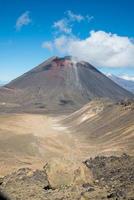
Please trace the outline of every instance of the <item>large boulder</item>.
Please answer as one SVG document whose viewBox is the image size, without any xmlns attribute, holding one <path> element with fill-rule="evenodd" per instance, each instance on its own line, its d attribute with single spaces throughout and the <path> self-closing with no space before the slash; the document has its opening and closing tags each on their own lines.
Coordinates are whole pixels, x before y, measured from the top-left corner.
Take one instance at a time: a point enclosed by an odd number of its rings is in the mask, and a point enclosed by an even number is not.
<svg viewBox="0 0 134 200">
<path fill-rule="evenodd" d="M 49 163 L 44 166 L 44 168 L 46 172 L 49 182 L 52 188 L 58 188 L 64 186 L 77 185 L 81 185 L 85 183 L 92 183 L 93 179 L 93 177 L 91 171 L 82 163 L 79 164 L 72 161 L 67 160 L 63 159 L 56 159 L 49 162 Z"/>
</svg>

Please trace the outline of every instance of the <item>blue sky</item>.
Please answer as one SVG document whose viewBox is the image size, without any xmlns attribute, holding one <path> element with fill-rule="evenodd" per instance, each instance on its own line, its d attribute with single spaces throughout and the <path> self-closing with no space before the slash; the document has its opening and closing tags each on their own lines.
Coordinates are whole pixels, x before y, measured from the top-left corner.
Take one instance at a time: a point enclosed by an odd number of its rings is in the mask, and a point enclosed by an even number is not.
<svg viewBox="0 0 134 200">
<path fill-rule="evenodd" d="M 134 15 L 134 0 L 54 0 L 0 0 L 0 80 L 5 81 L 9 81 L 34 67 L 49 57 L 55 55 L 62 56 L 69 54 L 80 57 L 82 59 L 86 59 L 104 72 L 108 73 L 113 73 L 120 76 L 123 75 L 134 76 L 134 38 L 134 29 L 133 25 Z"/>
</svg>

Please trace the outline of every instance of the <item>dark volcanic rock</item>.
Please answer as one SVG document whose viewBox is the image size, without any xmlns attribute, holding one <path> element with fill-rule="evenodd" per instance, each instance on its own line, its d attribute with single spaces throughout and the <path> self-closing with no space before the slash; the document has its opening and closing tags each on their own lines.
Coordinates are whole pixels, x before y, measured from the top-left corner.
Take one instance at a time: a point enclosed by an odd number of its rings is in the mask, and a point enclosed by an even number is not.
<svg viewBox="0 0 134 200">
<path fill-rule="evenodd" d="M 110 199 L 134 199 L 134 157 L 124 154 L 120 157 L 113 156 L 107 157 L 97 157 L 93 159 L 92 158 L 88 160 L 85 161 L 86 166 L 92 170 L 93 174 L 97 184 L 104 188 L 106 187 L 108 192 L 107 198 Z"/>
</svg>

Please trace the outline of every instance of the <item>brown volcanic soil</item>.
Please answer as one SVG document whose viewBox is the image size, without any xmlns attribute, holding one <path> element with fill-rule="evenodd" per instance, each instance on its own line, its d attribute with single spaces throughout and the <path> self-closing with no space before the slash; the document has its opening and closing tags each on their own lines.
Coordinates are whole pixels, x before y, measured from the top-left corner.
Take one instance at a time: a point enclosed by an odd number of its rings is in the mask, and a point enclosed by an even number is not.
<svg viewBox="0 0 134 200">
<path fill-rule="evenodd" d="M 62 134 L 62 132 L 53 127 L 54 123 L 53 118 L 41 115 L 23 114 L 6 114 L 0 116 L 0 125 L 1 123 L 0 130 L 0 175 L 5 174 L 12 171 L 13 169 L 18 168 L 23 166 L 27 167 L 28 166 L 36 168 L 42 166 L 42 162 L 49 159 L 57 156 L 61 157 L 67 154 L 69 154 L 72 148 L 71 146 L 74 142 L 71 136 L 67 134 Z"/>
<path fill-rule="evenodd" d="M 123 199 L 132 200 L 134 197 L 133 193 L 134 187 L 134 161 L 133 156 L 124 155 L 118 158 L 114 156 L 108 158 L 103 156 L 92 159 L 87 158 L 99 155 L 120 155 L 124 152 L 133 155 L 134 151 L 134 146 L 133 142 L 134 136 L 134 106 L 133 102 L 121 102 L 117 105 L 105 100 L 96 100 L 91 102 L 76 112 L 70 115 L 58 117 L 54 116 L 20 113 L 22 114 L 1 114 L 0 119 L 0 176 L 7 176 L 0 179 L 1 191 L 9 195 L 11 200 L 24 199 L 45 200 L 43 199 L 52 200 L 64 199 L 67 200 L 84 200 L 93 199 L 97 200 L 118 199 Z M 44 165 L 44 170 L 41 169 Z"/>
<path fill-rule="evenodd" d="M 63 159 L 71 161 L 75 164 L 81 162 L 85 156 L 89 152 L 86 152 L 88 147 L 90 150 L 90 146 L 80 142 L 78 138 L 74 136 L 68 131 L 66 127 L 60 125 L 59 118 L 56 119 L 52 117 L 43 115 L 27 114 L 4 114 L 0 116 L 0 125 L 1 123 L 0 130 L 0 175 L 4 175 L 10 172 L 15 169 L 22 167 L 30 167 L 34 169 L 41 168 L 43 163 L 50 161 L 54 159 Z M 84 149 L 81 151 L 81 147 Z"/>
<path fill-rule="evenodd" d="M 4 114 L 0 116 L 0 174 L 4 175 L 10 172 L 14 169 L 17 169 L 21 167 L 41 168 L 42 163 L 50 162 L 54 159 L 63 159 L 73 162 L 73 166 L 81 162 L 90 156 L 103 155 L 119 155 L 125 152 L 132 155 L 134 152 L 134 114 L 133 103 L 129 105 L 119 105 L 111 103 L 108 101 L 97 100 L 91 102 L 78 111 L 68 116 L 58 117 L 33 114 Z"/>
<path fill-rule="evenodd" d="M 113 104 L 112 102 L 101 100 L 97 100 L 91 102 L 78 111 L 77 111 L 70 115 L 66 117 L 62 120 L 62 124 L 67 126 L 70 131 L 74 136 L 76 135 L 80 137 L 82 139 L 89 142 L 93 146 L 95 147 L 93 152 L 91 153 L 95 152 L 95 154 L 105 154 L 107 155 L 115 152 L 115 154 L 119 154 L 123 152 L 127 152 L 133 154 L 134 152 L 134 142 L 133 144 L 134 138 L 134 105 L 133 101 L 127 102 L 121 102 L 118 104 Z"/>
</svg>

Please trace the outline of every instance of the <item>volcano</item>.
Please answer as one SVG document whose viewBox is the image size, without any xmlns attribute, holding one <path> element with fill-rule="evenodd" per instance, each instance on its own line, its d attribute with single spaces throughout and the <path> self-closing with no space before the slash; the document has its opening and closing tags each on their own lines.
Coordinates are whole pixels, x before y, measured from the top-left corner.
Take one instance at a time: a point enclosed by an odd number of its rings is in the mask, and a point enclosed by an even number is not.
<svg viewBox="0 0 134 200">
<path fill-rule="evenodd" d="M 29 109 L 36 109 L 49 111 L 53 112 L 56 111 L 60 112 L 65 111 L 71 112 L 80 108 L 91 100 L 98 98 L 106 98 L 115 101 L 120 100 L 126 98 L 132 98 L 133 96 L 132 94 L 119 86 L 111 80 L 90 64 L 86 62 L 75 59 L 69 56 L 62 58 L 56 57 L 52 57 L 30 71 L 24 74 L 3 87 L 3 88 L 0 92 L 2 94 L 0 97 L 0 101 L 5 102 L 17 104 L 22 107 Z M 4 96 L 2 91 L 4 90 Z"/>
</svg>

